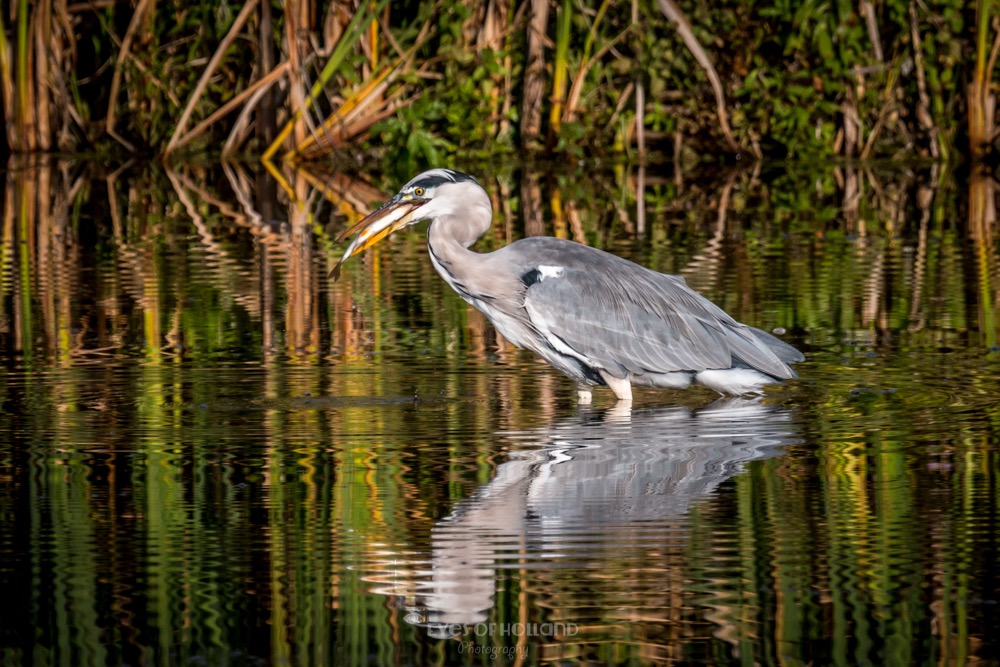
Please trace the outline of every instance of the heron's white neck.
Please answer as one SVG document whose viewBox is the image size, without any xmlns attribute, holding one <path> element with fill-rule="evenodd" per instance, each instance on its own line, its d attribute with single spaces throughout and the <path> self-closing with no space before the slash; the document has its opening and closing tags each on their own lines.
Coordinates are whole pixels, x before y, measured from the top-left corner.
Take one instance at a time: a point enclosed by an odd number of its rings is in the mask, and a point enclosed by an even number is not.
<svg viewBox="0 0 1000 667">
<path fill-rule="evenodd" d="M 440 216 L 432 221 L 428 229 L 428 242 L 434 245 L 449 245 L 453 244 L 466 249 L 475 243 L 489 229 L 491 222 L 488 211 L 486 215 L 476 217 L 479 219 L 471 219 L 452 214 Z"/>
<path fill-rule="evenodd" d="M 476 289 L 485 277 L 481 269 L 482 255 L 468 249 L 491 227 L 492 209 L 487 198 L 486 205 L 471 207 L 462 215 L 452 213 L 439 216 L 433 219 L 428 229 L 428 245 L 435 268 L 452 287 L 461 293 L 465 291 L 461 287 Z"/>
</svg>

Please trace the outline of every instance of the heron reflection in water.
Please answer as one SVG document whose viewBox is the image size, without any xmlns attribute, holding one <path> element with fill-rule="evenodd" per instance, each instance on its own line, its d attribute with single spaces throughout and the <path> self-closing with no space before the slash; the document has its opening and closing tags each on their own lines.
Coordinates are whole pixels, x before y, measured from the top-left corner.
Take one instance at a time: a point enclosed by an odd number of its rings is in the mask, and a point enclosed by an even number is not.
<svg viewBox="0 0 1000 667">
<path fill-rule="evenodd" d="M 666 583 L 662 576 L 665 554 L 682 549 L 690 541 L 688 513 L 694 505 L 716 494 L 721 483 L 742 472 L 749 462 L 780 455 L 782 447 L 801 441 L 793 411 L 755 399 L 729 398 L 695 410 L 677 405 L 638 410 L 625 417 L 610 409 L 596 414 L 587 410 L 548 426 L 502 434 L 508 458 L 497 466 L 492 479 L 459 503 L 432 528 L 428 555 L 413 552 L 412 545 L 368 565 L 365 579 L 407 611 L 407 621 L 431 631 L 488 621 L 497 597 L 499 570 L 531 569 L 535 583 L 549 578 L 545 573 L 573 570 L 575 577 L 559 579 L 571 588 L 600 589 L 611 599 L 631 598 L 635 604 L 662 605 Z M 557 596 L 545 603 L 554 610 L 573 603 Z M 628 578 L 611 574 L 623 571 L 638 573 Z M 580 616 L 567 616 L 583 624 Z M 627 605 L 620 612 L 631 614 Z M 553 618 L 568 618 L 555 612 Z"/>
<path fill-rule="evenodd" d="M 527 237 L 491 253 L 477 253 L 469 249 L 492 224 L 492 206 L 486 191 L 471 176 L 447 169 L 431 169 L 412 179 L 390 200 L 339 237 L 359 233 L 330 274 L 338 279 L 341 264 L 399 229 L 429 219 L 428 250 L 435 269 L 461 297 L 485 315 L 510 343 L 533 351 L 577 383 L 580 404 L 592 402 L 591 387 L 607 385 L 621 402 L 631 403 L 633 385 L 683 389 L 695 382 L 727 395 L 758 394 L 766 384 L 797 377 L 790 364 L 804 359 L 798 350 L 765 331 L 740 323 L 688 286 L 681 277 L 659 273 L 603 251 L 568 240 L 549 237 Z"/>
</svg>

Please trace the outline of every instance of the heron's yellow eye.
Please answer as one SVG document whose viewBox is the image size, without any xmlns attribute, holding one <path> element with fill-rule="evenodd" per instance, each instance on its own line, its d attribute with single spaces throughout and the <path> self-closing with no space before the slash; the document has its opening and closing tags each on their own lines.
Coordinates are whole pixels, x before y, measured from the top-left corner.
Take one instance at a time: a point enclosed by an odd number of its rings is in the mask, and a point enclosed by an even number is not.
<svg viewBox="0 0 1000 667">
<path fill-rule="evenodd" d="M 413 193 L 417 196 L 423 196 L 425 193 L 425 189 L 421 187 L 418 187 L 413 190 Z"/>
</svg>

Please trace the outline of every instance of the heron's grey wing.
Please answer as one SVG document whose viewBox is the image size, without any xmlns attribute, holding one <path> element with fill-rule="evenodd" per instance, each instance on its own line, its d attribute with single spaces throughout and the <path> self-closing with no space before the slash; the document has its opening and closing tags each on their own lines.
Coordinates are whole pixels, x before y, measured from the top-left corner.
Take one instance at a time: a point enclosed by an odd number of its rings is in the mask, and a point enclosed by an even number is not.
<svg viewBox="0 0 1000 667">
<path fill-rule="evenodd" d="M 794 372 L 744 325 L 738 323 L 712 303 L 686 286 L 684 281 L 627 263 L 601 271 L 562 267 L 530 285 L 525 294 L 524 307 L 533 325 L 560 353 L 569 353 L 594 367 L 603 368 L 621 378 L 626 370 L 635 374 L 729 368 L 739 361 L 778 378 L 794 377 Z"/>
<path fill-rule="evenodd" d="M 764 343 L 780 360 L 786 363 L 792 363 L 804 361 L 805 357 L 799 350 L 768 332 L 752 326 L 746 325 L 760 341 Z"/>
</svg>

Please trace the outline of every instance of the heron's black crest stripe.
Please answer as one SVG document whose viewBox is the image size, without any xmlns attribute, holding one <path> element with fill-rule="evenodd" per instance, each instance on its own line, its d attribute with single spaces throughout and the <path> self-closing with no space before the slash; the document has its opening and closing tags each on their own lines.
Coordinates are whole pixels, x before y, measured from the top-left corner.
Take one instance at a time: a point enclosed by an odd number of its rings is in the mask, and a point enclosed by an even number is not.
<svg viewBox="0 0 1000 667">
<path fill-rule="evenodd" d="M 474 178 L 466 174 L 448 169 L 436 169 L 426 175 L 413 180 L 409 185 L 414 187 L 418 186 L 430 189 L 446 183 L 476 182 Z"/>
<path fill-rule="evenodd" d="M 530 287 L 540 280 L 541 274 L 538 269 L 533 269 L 523 274 L 520 278 L 525 287 Z"/>
</svg>

